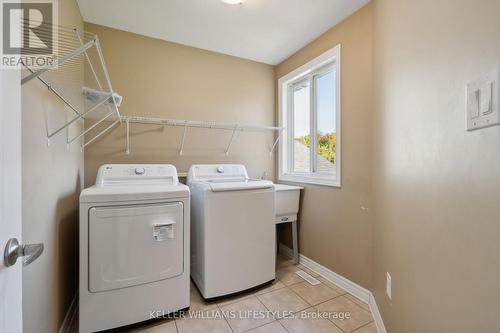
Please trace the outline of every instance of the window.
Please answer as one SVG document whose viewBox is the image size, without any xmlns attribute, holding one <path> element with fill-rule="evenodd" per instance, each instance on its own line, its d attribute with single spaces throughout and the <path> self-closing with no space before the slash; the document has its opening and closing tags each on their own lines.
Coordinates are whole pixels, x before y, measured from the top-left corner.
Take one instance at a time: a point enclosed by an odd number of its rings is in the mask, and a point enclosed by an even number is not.
<svg viewBox="0 0 500 333">
<path fill-rule="evenodd" d="M 284 128 L 279 151 L 279 180 L 334 186 L 340 186 L 340 167 L 341 163 L 340 146 L 340 44 L 315 59 L 283 77 L 279 81 L 279 92 L 280 126 Z"/>
</svg>

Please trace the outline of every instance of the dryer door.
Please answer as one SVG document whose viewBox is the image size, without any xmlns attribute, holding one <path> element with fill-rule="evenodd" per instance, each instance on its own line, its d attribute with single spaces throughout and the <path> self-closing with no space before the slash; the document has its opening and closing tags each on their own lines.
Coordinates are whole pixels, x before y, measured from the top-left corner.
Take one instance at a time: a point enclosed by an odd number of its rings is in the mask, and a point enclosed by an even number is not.
<svg viewBox="0 0 500 333">
<path fill-rule="evenodd" d="M 123 206 L 94 207 L 89 210 L 89 292 L 99 292 L 132 286 L 166 279 L 183 274 L 183 206 L 182 202 L 160 204 Z"/>
</svg>

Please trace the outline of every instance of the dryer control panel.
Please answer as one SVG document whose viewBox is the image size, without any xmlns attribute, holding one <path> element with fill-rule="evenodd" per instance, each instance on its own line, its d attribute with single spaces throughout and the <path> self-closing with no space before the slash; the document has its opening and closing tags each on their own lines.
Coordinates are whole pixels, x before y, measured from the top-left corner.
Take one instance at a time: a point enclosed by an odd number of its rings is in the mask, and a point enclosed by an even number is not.
<svg viewBox="0 0 500 333">
<path fill-rule="evenodd" d="M 175 166 L 167 164 L 108 164 L 100 167 L 97 175 L 96 182 L 96 186 L 129 185 L 152 185 L 156 184 L 161 185 L 178 185 L 178 176 Z"/>
</svg>

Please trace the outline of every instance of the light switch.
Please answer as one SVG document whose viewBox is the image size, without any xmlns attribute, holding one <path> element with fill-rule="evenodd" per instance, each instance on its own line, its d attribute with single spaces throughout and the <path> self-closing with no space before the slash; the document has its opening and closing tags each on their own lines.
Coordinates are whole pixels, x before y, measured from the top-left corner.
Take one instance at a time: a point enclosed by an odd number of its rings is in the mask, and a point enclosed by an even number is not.
<svg viewBox="0 0 500 333">
<path fill-rule="evenodd" d="M 480 96 L 481 96 L 480 100 L 481 106 L 481 113 L 484 115 L 488 114 L 492 112 L 492 104 L 493 86 L 493 82 L 488 82 L 481 90 Z"/>
<path fill-rule="evenodd" d="M 467 130 L 471 131 L 495 125 L 500 125 L 500 71 L 500 67 L 490 73 L 472 82 L 467 85 L 467 103 L 466 107 L 467 111 Z"/>
<path fill-rule="evenodd" d="M 471 91 L 468 95 L 468 112 L 470 113 L 470 117 L 473 119 L 479 117 L 480 111 L 480 102 L 481 90 L 477 89 L 478 90 L 471 90 Z"/>
</svg>

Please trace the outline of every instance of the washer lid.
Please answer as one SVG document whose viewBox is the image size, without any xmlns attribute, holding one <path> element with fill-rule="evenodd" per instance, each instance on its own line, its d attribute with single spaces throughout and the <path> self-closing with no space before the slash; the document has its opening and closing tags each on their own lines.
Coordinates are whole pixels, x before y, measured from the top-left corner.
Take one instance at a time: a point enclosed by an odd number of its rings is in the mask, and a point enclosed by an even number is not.
<svg viewBox="0 0 500 333">
<path fill-rule="evenodd" d="M 271 181 L 263 180 L 247 179 L 245 180 L 224 181 L 220 180 L 210 180 L 205 182 L 209 184 L 211 190 L 214 192 L 245 190 L 265 189 L 269 188 L 273 188 L 274 185 Z"/>
<path fill-rule="evenodd" d="M 249 178 L 245 166 L 238 164 L 216 164 L 206 165 L 193 165 L 189 170 L 187 180 L 188 184 L 197 183 L 207 185 L 207 188 L 214 192 L 245 190 L 250 190 L 272 188 L 274 184 L 270 181 L 257 179 L 253 179 Z"/>
</svg>

